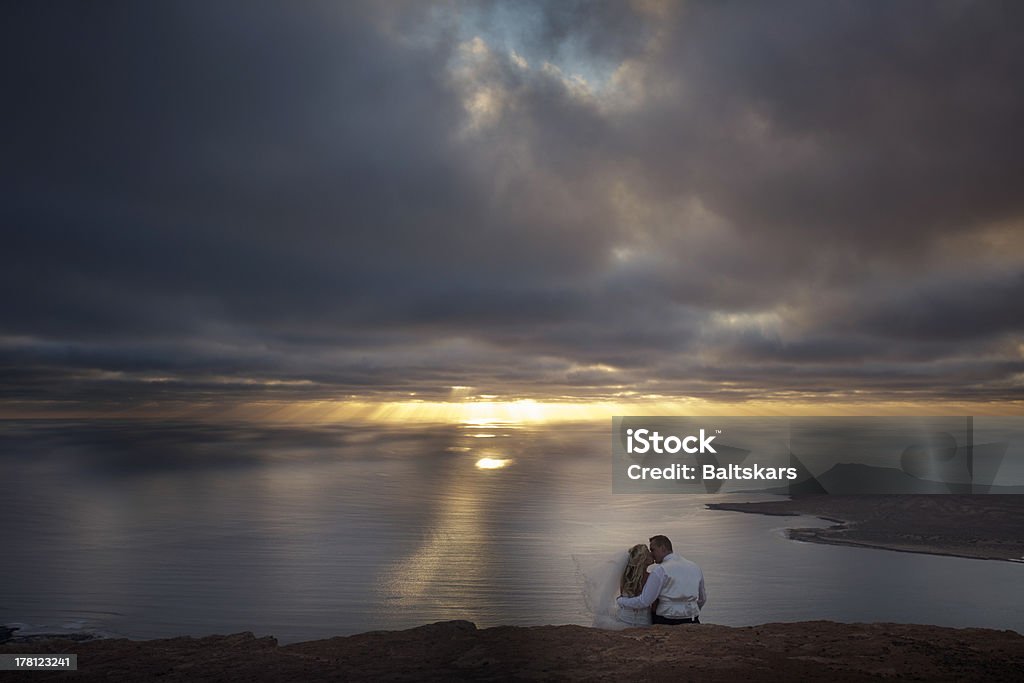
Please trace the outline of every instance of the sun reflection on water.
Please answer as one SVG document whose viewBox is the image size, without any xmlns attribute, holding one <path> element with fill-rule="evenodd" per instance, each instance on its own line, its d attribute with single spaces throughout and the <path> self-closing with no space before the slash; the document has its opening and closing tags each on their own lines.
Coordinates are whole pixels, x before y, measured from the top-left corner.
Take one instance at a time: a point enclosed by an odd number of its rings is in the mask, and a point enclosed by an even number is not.
<svg viewBox="0 0 1024 683">
<path fill-rule="evenodd" d="M 479 469 L 499 469 L 505 467 L 511 463 L 511 459 L 484 457 L 476 461 L 475 466 Z"/>
</svg>

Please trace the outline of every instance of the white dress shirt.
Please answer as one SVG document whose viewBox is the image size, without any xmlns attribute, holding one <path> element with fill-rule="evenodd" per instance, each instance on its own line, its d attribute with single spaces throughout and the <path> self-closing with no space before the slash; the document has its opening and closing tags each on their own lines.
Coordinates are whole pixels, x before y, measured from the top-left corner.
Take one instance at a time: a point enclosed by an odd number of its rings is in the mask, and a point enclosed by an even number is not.
<svg viewBox="0 0 1024 683">
<path fill-rule="evenodd" d="M 660 563 L 653 566 L 641 595 L 629 598 L 619 597 L 616 603 L 623 608 L 639 609 L 648 608 L 657 600 L 658 604 L 656 611 L 658 615 L 674 619 L 696 618 L 706 601 L 706 593 L 702 571 L 696 564 L 674 553 L 670 553 Z"/>
</svg>

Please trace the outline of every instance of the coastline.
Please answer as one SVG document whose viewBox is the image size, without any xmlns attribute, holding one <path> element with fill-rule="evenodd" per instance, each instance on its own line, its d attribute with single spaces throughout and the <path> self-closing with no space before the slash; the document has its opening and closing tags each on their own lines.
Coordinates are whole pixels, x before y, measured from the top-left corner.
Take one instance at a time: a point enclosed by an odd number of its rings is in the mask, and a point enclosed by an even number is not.
<svg viewBox="0 0 1024 683">
<path fill-rule="evenodd" d="M 468 620 L 437 623 L 401 631 L 380 631 L 279 646 L 273 637 L 256 638 L 251 632 L 198 638 L 186 637 L 144 641 L 111 639 L 82 642 L 54 640 L 32 643 L 32 654 L 76 653 L 78 672 L 33 672 L 42 680 L 71 679 L 82 681 L 140 680 L 158 677 L 167 681 L 241 680 L 281 682 L 319 680 L 502 680 L 510 678 L 533 680 L 678 680 L 682 677 L 707 681 L 764 680 L 808 680 L 857 681 L 900 676 L 929 680 L 1012 679 L 1024 668 L 1024 636 L 1015 631 L 902 624 L 848 624 L 825 621 L 781 623 L 734 627 L 706 624 L 690 627 L 657 626 L 610 632 L 581 626 L 501 627 L 478 629 Z M 0 653 L 27 653 L 25 644 L 0 644 Z"/>
<path fill-rule="evenodd" d="M 799 541 L 978 559 L 1024 562 L 1024 495 L 814 495 L 794 497 L 785 500 L 738 503 L 708 503 L 709 509 L 777 516 L 815 516 L 835 524 L 828 528 L 795 528 L 787 530 L 789 538 Z"/>
</svg>

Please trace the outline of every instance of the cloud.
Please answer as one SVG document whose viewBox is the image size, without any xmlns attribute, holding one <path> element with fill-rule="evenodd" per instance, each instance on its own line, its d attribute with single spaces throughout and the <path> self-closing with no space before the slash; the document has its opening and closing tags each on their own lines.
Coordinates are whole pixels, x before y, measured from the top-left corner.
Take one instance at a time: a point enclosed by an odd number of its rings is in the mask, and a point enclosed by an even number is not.
<svg viewBox="0 0 1024 683">
<path fill-rule="evenodd" d="M 222 398 L 448 397 L 454 384 L 495 396 L 605 398 L 628 392 L 727 400 L 812 394 L 1015 400 L 1019 397 L 1024 229 L 1020 125 L 1024 107 L 1020 9 L 988 3 L 790 3 L 756 6 L 719 3 L 440 3 L 108 5 L 97 7 L 23 5 L 5 11 L 2 72 L 12 94 L 2 138 L 4 246 L 0 258 L 0 397 L 5 401 L 138 402 Z"/>
</svg>

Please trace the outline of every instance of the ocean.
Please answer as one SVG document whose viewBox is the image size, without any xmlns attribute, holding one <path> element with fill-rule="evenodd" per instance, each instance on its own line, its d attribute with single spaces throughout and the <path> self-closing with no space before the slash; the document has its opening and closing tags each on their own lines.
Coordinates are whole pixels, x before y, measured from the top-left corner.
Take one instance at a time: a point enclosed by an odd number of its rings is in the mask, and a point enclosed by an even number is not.
<svg viewBox="0 0 1024 683">
<path fill-rule="evenodd" d="M 590 624 L 615 598 L 606 573 L 630 546 L 658 533 L 671 537 L 678 552 L 703 567 L 709 598 L 701 618 L 703 622 L 733 625 L 825 619 L 849 622 L 902 622 L 1024 630 L 1024 564 L 976 560 L 794 542 L 785 537 L 785 527 L 828 525 L 814 518 L 769 517 L 705 509 L 706 502 L 775 499 L 768 494 L 612 494 L 610 424 L 528 426 L 509 424 L 429 425 L 273 425 L 127 420 L 0 420 L 0 507 L 5 579 L 0 585 L 0 622 L 29 632 L 80 631 L 138 639 L 251 631 L 286 643 L 382 629 L 401 629 L 440 620 L 467 619 L 479 625 Z"/>
</svg>

